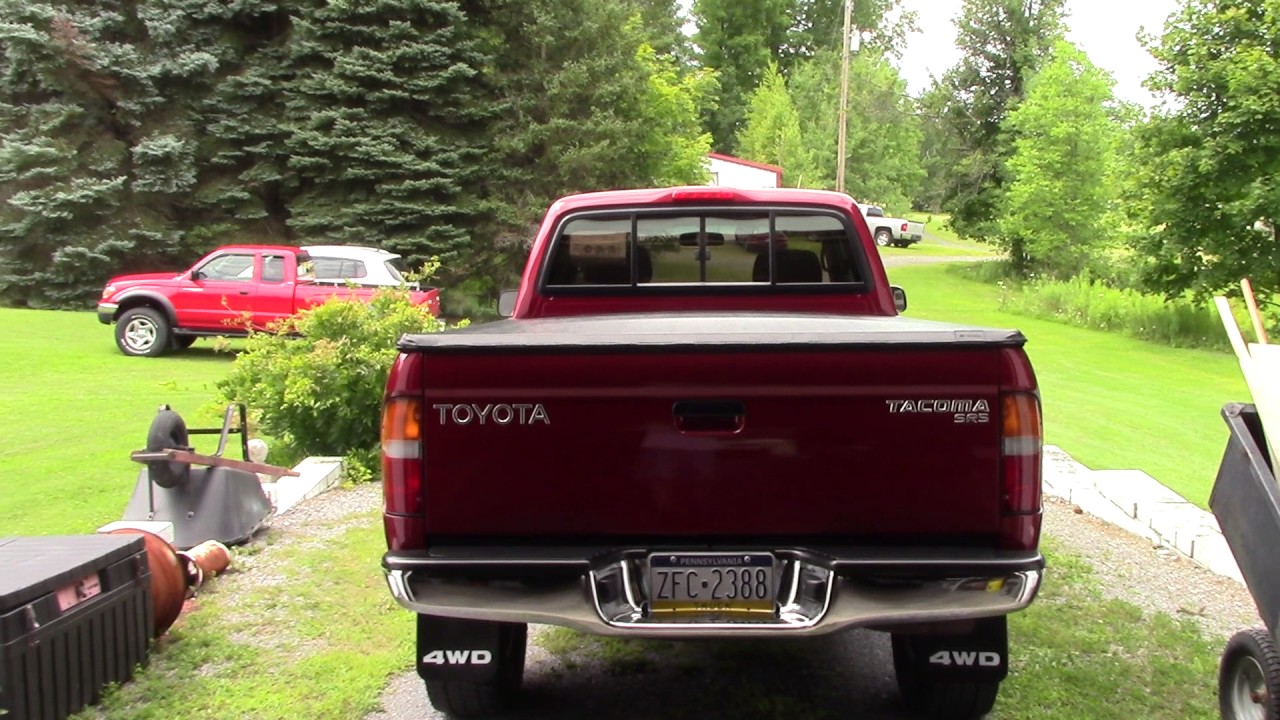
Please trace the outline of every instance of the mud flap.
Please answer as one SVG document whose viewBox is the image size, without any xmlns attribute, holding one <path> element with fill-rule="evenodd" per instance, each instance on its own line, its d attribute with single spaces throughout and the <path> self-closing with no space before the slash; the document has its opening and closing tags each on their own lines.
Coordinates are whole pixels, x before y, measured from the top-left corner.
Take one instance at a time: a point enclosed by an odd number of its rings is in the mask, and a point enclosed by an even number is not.
<svg viewBox="0 0 1280 720">
<path fill-rule="evenodd" d="M 512 655 L 514 641 L 525 642 L 522 634 L 517 632 L 520 626 L 506 623 L 445 618 L 418 614 L 417 619 L 417 670 L 422 679 L 431 681 L 438 680 L 461 681 L 475 683 L 491 683 L 497 681 L 503 665 Z"/>
<path fill-rule="evenodd" d="M 1001 682 L 1008 674 L 1008 653 L 1007 620 L 1004 616 L 976 621 L 973 632 L 960 635 L 935 635 L 911 636 L 910 641 L 912 658 L 921 673 L 934 680 L 962 683 L 979 682 Z"/>
</svg>

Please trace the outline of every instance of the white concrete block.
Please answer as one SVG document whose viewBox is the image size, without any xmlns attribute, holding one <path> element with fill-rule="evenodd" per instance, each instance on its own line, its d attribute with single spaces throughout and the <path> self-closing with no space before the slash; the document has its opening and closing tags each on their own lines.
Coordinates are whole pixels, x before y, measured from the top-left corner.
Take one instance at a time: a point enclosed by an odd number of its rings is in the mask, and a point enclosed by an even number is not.
<svg viewBox="0 0 1280 720">
<path fill-rule="evenodd" d="M 1198 563 L 1216 573 L 1233 579 L 1243 584 L 1243 577 L 1225 539 L 1219 534 L 1211 534 L 1196 541 L 1193 546 L 1191 556 Z"/>
<path fill-rule="evenodd" d="M 1042 476 L 1045 493 L 1052 496 L 1069 499 L 1072 490 L 1080 488 L 1093 488 L 1090 477 L 1093 472 L 1075 460 L 1055 446 L 1045 446 L 1042 464 Z"/>
<path fill-rule="evenodd" d="M 292 469 L 301 474 L 297 477 L 282 477 L 277 480 L 273 491 L 276 514 L 283 514 L 299 503 L 337 486 L 342 479 L 342 459 L 335 457 L 308 457 Z"/>
<path fill-rule="evenodd" d="M 1138 506 L 1139 521 L 1143 521 L 1162 536 L 1173 537 L 1177 534 L 1200 533 L 1216 533 L 1217 529 L 1212 515 L 1189 502 L 1153 502 Z"/>
<path fill-rule="evenodd" d="M 1126 513 L 1094 488 L 1080 488 L 1072 491 L 1069 501 L 1081 508 L 1084 512 L 1127 531 L 1156 543 L 1160 542 L 1159 536 L 1148 526 L 1125 514 Z"/>
<path fill-rule="evenodd" d="M 175 533 L 173 523 L 168 521 L 144 521 L 122 520 L 109 523 L 99 528 L 96 532 L 105 534 L 117 529 L 136 529 L 146 531 L 159 536 L 170 543 L 175 542 Z"/>
<path fill-rule="evenodd" d="M 1170 490 L 1142 471 L 1130 470 L 1101 470 L 1093 472 L 1092 479 L 1095 485 L 1102 494 L 1111 500 L 1127 514 L 1135 519 L 1139 517 L 1138 506 L 1143 503 L 1174 502 L 1185 502 L 1185 499 Z"/>
</svg>

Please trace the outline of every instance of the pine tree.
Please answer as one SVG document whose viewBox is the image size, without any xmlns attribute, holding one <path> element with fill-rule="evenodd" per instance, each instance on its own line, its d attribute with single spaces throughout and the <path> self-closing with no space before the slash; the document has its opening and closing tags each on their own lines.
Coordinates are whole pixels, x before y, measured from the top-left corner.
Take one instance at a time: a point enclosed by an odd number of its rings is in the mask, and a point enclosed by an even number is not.
<svg viewBox="0 0 1280 720">
<path fill-rule="evenodd" d="M 297 10 L 288 60 L 294 74 L 286 96 L 288 168 L 299 188 L 290 208 L 289 226 L 306 242 L 346 242 L 378 246 L 404 254 L 413 265 L 435 255 L 448 265 L 458 265 L 464 260 L 479 213 L 477 198 L 482 177 L 480 162 L 492 112 L 480 74 L 488 59 L 458 3 L 445 0 L 380 0 L 358 3 L 330 3 L 313 0 Z"/>
<path fill-rule="evenodd" d="M 49 4 L 4 0 L 0 2 L 0 37 L 5 48 L 0 85 L 0 182 L 8 198 L 0 209 L 0 294 L 7 302 L 37 306 L 87 306 L 112 270 L 146 256 L 158 268 L 188 253 L 189 239 L 184 230 L 190 195 L 197 180 L 196 150 L 190 104 L 218 62 L 190 31 L 190 19 L 182 8 L 163 3 L 142 6 L 116 1 Z"/>
</svg>

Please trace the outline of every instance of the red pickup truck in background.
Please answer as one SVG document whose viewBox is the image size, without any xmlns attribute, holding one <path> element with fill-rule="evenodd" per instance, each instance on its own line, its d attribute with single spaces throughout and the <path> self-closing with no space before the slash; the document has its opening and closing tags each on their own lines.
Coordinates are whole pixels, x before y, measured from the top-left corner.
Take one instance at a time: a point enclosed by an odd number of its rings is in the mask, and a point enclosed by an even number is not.
<svg viewBox="0 0 1280 720">
<path fill-rule="evenodd" d="M 1033 602 L 1045 565 L 1040 553 L 1042 432 L 1036 380 L 1018 332 L 901 318 L 906 294 L 889 284 L 866 223 L 850 196 L 822 191 L 679 188 L 594 193 L 562 198 L 550 208 L 531 250 L 520 288 L 499 304 L 507 319 L 447 333 L 402 337 L 385 395 L 382 437 L 387 551 L 382 562 L 393 597 L 418 615 L 417 666 L 433 705 L 458 717 L 498 713 L 514 699 L 521 683 L 528 623 L 547 623 L 616 637 L 793 637 L 862 627 L 891 632 L 895 675 L 907 706 L 930 718 L 976 718 L 991 710 L 1008 667 L 1006 616 Z"/>
<path fill-rule="evenodd" d="M 218 248 L 182 273 L 150 273 L 113 277 L 104 288 L 97 310 L 100 323 L 115 324 L 116 344 L 125 355 L 155 357 L 170 350 L 185 349 L 200 336 L 234 336 L 247 334 L 245 319 L 256 329 L 264 329 L 307 308 L 317 306 L 334 297 L 371 298 L 377 288 L 318 283 L 310 269 L 310 256 L 300 247 L 239 245 Z M 439 311 L 438 290 L 411 291 L 412 302 Z"/>
</svg>

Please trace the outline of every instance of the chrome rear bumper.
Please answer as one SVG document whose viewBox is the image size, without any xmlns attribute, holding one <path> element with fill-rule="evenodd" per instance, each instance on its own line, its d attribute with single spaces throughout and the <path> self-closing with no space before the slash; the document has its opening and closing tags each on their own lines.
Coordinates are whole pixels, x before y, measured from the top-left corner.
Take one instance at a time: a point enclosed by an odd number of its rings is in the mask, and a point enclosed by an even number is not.
<svg viewBox="0 0 1280 720">
<path fill-rule="evenodd" d="M 476 563 L 474 577 L 462 562 L 439 563 L 424 559 L 420 566 L 403 558 L 384 558 L 387 582 L 394 597 L 404 607 L 421 614 L 479 620 L 560 625 L 593 634 L 656 637 L 683 637 L 741 635 L 820 635 L 851 627 L 941 623 L 1005 615 L 1028 607 L 1038 592 L 1044 565 L 1038 555 L 1015 570 L 1002 569 L 998 562 L 987 572 L 977 572 L 972 562 L 954 564 L 971 572 L 951 576 L 938 573 L 946 568 L 930 563 L 927 572 L 913 577 L 898 570 L 883 574 L 845 573 L 839 563 L 815 559 L 803 554 L 779 554 L 780 569 L 775 612 L 768 614 L 708 614 L 674 617 L 669 613 L 648 613 L 643 555 L 637 553 L 591 564 L 577 577 L 552 576 L 525 582 L 505 572 L 493 573 L 495 564 Z M 445 575 L 438 572 L 445 565 L 451 571 Z"/>
</svg>

